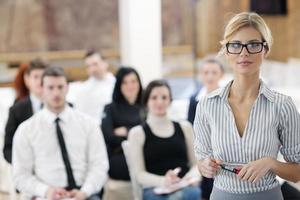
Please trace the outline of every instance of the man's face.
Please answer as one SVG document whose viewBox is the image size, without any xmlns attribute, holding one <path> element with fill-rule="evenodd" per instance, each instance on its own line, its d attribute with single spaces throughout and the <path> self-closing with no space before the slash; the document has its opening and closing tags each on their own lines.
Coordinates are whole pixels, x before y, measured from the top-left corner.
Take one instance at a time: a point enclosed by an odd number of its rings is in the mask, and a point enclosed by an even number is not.
<svg viewBox="0 0 300 200">
<path fill-rule="evenodd" d="M 66 78 L 62 76 L 54 77 L 56 76 L 45 76 L 43 80 L 42 91 L 43 89 L 43 99 L 46 106 L 52 111 L 59 111 L 63 109 L 65 105 L 65 98 L 68 91 L 68 86 Z"/>
<path fill-rule="evenodd" d="M 217 88 L 219 84 L 220 79 L 222 78 L 223 72 L 219 64 L 215 63 L 205 63 L 202 67 L 200 71 L 200 78 L 202 81 L 204 86 L 209 89 L 213 88 Z"/>
<path fill-rule="evenodd" d="M 89 76 L 95 77 L 98 78 L 102 78 L 105 74 L 107 70 L 108 66 L 108 64 L 104 61 L 102 59 L 99 54 L 93 54 L 85 59 L 85 63 L 87 67 L 87 71 Z"/>
<path fill-rule="evenodd" d="M 33 69 L 29 74 L 25 74 L 25 83 L 28 88 L 30 92 L 31 93 L 36 96 L 39 97 L 42 95 L 42 90 L 41 83 L 42 75 L 44 71 L 43 69 Z"/>
</svg>

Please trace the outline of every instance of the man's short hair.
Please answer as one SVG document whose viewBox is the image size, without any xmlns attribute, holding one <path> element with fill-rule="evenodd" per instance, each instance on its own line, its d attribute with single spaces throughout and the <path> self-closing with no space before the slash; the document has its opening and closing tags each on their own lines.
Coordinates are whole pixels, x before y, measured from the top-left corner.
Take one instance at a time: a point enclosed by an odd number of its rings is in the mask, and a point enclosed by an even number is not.
<svg viewBox="0 0 300 200">
<path fill-rule="evenodd" d="M 62 67 L 55 66 L 51 66 L 47 68 L 46 69 L 43 74 L 42 77 L 42 85 L 43 83 L 44 78 L 48 76 L 53 77 L 65 77 L 65 78 L 67 82 L 67 76 L 65 72 Z"/>
<path fill-rule="evenodd" d="M 93 49 L 89 49 L 91 50 L 87 50 L 85 54 L 84 59 L 85 59 L 91 56 L 95 55 L 99 55 L 101 58 L 101 54 L 99 53 L 100 52 Z"/>
<path fill-rule="evenodd" d="M 25 73 L 28 75 L 34 70 L 41 69 L 39 70 L 44 70 L 49 67 L 48 63 L 47 63 L 43 60 L 39 58 L 37 58 L 31 61 L 30 62 L 28 68 L 27 68 Z"/>
<path fill-rule="evenodd" d="M 224 73 L 225 70 L 223 64 L 217 59 L 213 57 L 206 57 L 201 63 L 198 68 L 198 71 L 201 70 L 201 69 L 204 65 L 209 63 L 213 64 L 217 64 L 219 67 L 222 73 Z"/>
</svg>

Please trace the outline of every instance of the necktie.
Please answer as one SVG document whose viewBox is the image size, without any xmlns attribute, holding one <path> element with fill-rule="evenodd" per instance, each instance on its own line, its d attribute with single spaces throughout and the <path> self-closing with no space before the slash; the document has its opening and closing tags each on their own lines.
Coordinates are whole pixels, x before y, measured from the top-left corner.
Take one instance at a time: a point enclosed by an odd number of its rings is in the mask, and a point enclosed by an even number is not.
<svg viewBox="0 0 300 200">
<path fill-rule="evenodd" d="M 61 151 L 62 156 L 65 167 L 65 168 L 67 175 L 68 185 L 66 188 L 67 190 L 71 190 L 77 188 L 76 183 L 74 178 L 72 169 L 69 158 L 65 143 L 63 136 L 63 134 L 59 125 L 60 118 L 56 118 L 55 122 L 56 124 L 56 128 L 57 136 L 59 144 Z"/>
</svg>

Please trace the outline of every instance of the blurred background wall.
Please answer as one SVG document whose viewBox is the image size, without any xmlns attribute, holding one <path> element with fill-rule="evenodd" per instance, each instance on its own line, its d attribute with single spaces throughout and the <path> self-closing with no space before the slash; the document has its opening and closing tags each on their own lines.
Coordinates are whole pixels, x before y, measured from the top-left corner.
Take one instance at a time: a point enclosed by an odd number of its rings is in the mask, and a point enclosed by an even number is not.
<svg viewBox="0 0 300 200">
<path fill-rule="evenodd" d="M 106 1 L 84 0 L 86 1 L 58 0 L 0 0 L 0 52 L 4 53 L 11 52 L 58 51 L 56 50 L 77 50 L 89 48 L 104 49 L 119 49 L 118 0 Z M 221 39 L 225 22 L 235 13 L 243 11 L 249 11 L 251 0 L 162 0 L 162 40 L 164 46 L 183 46 L 190 50 L 196 36 L 196 42 L 197 56 L 201 57 L 210 53 L 217 52 L 220 46 L 219 42 Z M 300 1 L 296 0 L 286 0 L 287 12 L 281 15 L 276 14 L 270 15 L 262 15 L 271 28 L 275 41 L 270 58 L 276 60 L 283 61 L 287 61 L 289 57 L 300 57 L 300 37 L 297 36 L 300 31 Z M 195 13 L 196 20 L 194 18 L 193 13 Z"/>
</svg>

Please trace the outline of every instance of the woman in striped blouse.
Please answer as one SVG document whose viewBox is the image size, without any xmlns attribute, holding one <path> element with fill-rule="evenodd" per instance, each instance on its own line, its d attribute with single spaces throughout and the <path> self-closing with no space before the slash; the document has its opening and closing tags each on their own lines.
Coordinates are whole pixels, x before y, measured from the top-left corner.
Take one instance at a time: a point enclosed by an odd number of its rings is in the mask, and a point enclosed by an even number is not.
<svg viewBox="0 0 300 200">
<path fill-rule="evenodd" d="M 279 184 L 275 177 L 278 175 L 284 179 L 296 182 L 300 180 L 300 116 L 290 97 L 278 93 L 268 88 L 259 77 L 261 63 L 270 51 L 272 43 L 272 38 L 270 30 L 261 17 L 255 13 L 244 12 L 236 15 L 231 19 L 226 27 L 221 51 L 226 57 L 233 70 L 234 79 L 224 87 L 213 92 L 199 102 L 194 123 L 195 135 L 195 152 L 198 159 L 198 167 L 202 175 L 209 178 L 215 177 L 214 187 L 211 196 L 211 200 L 257 199 L 266 199 L 279 200 L 283 199 Z M 280 150 L 287 163 L 280 162 L 276 159 Z"/>
</svg>

